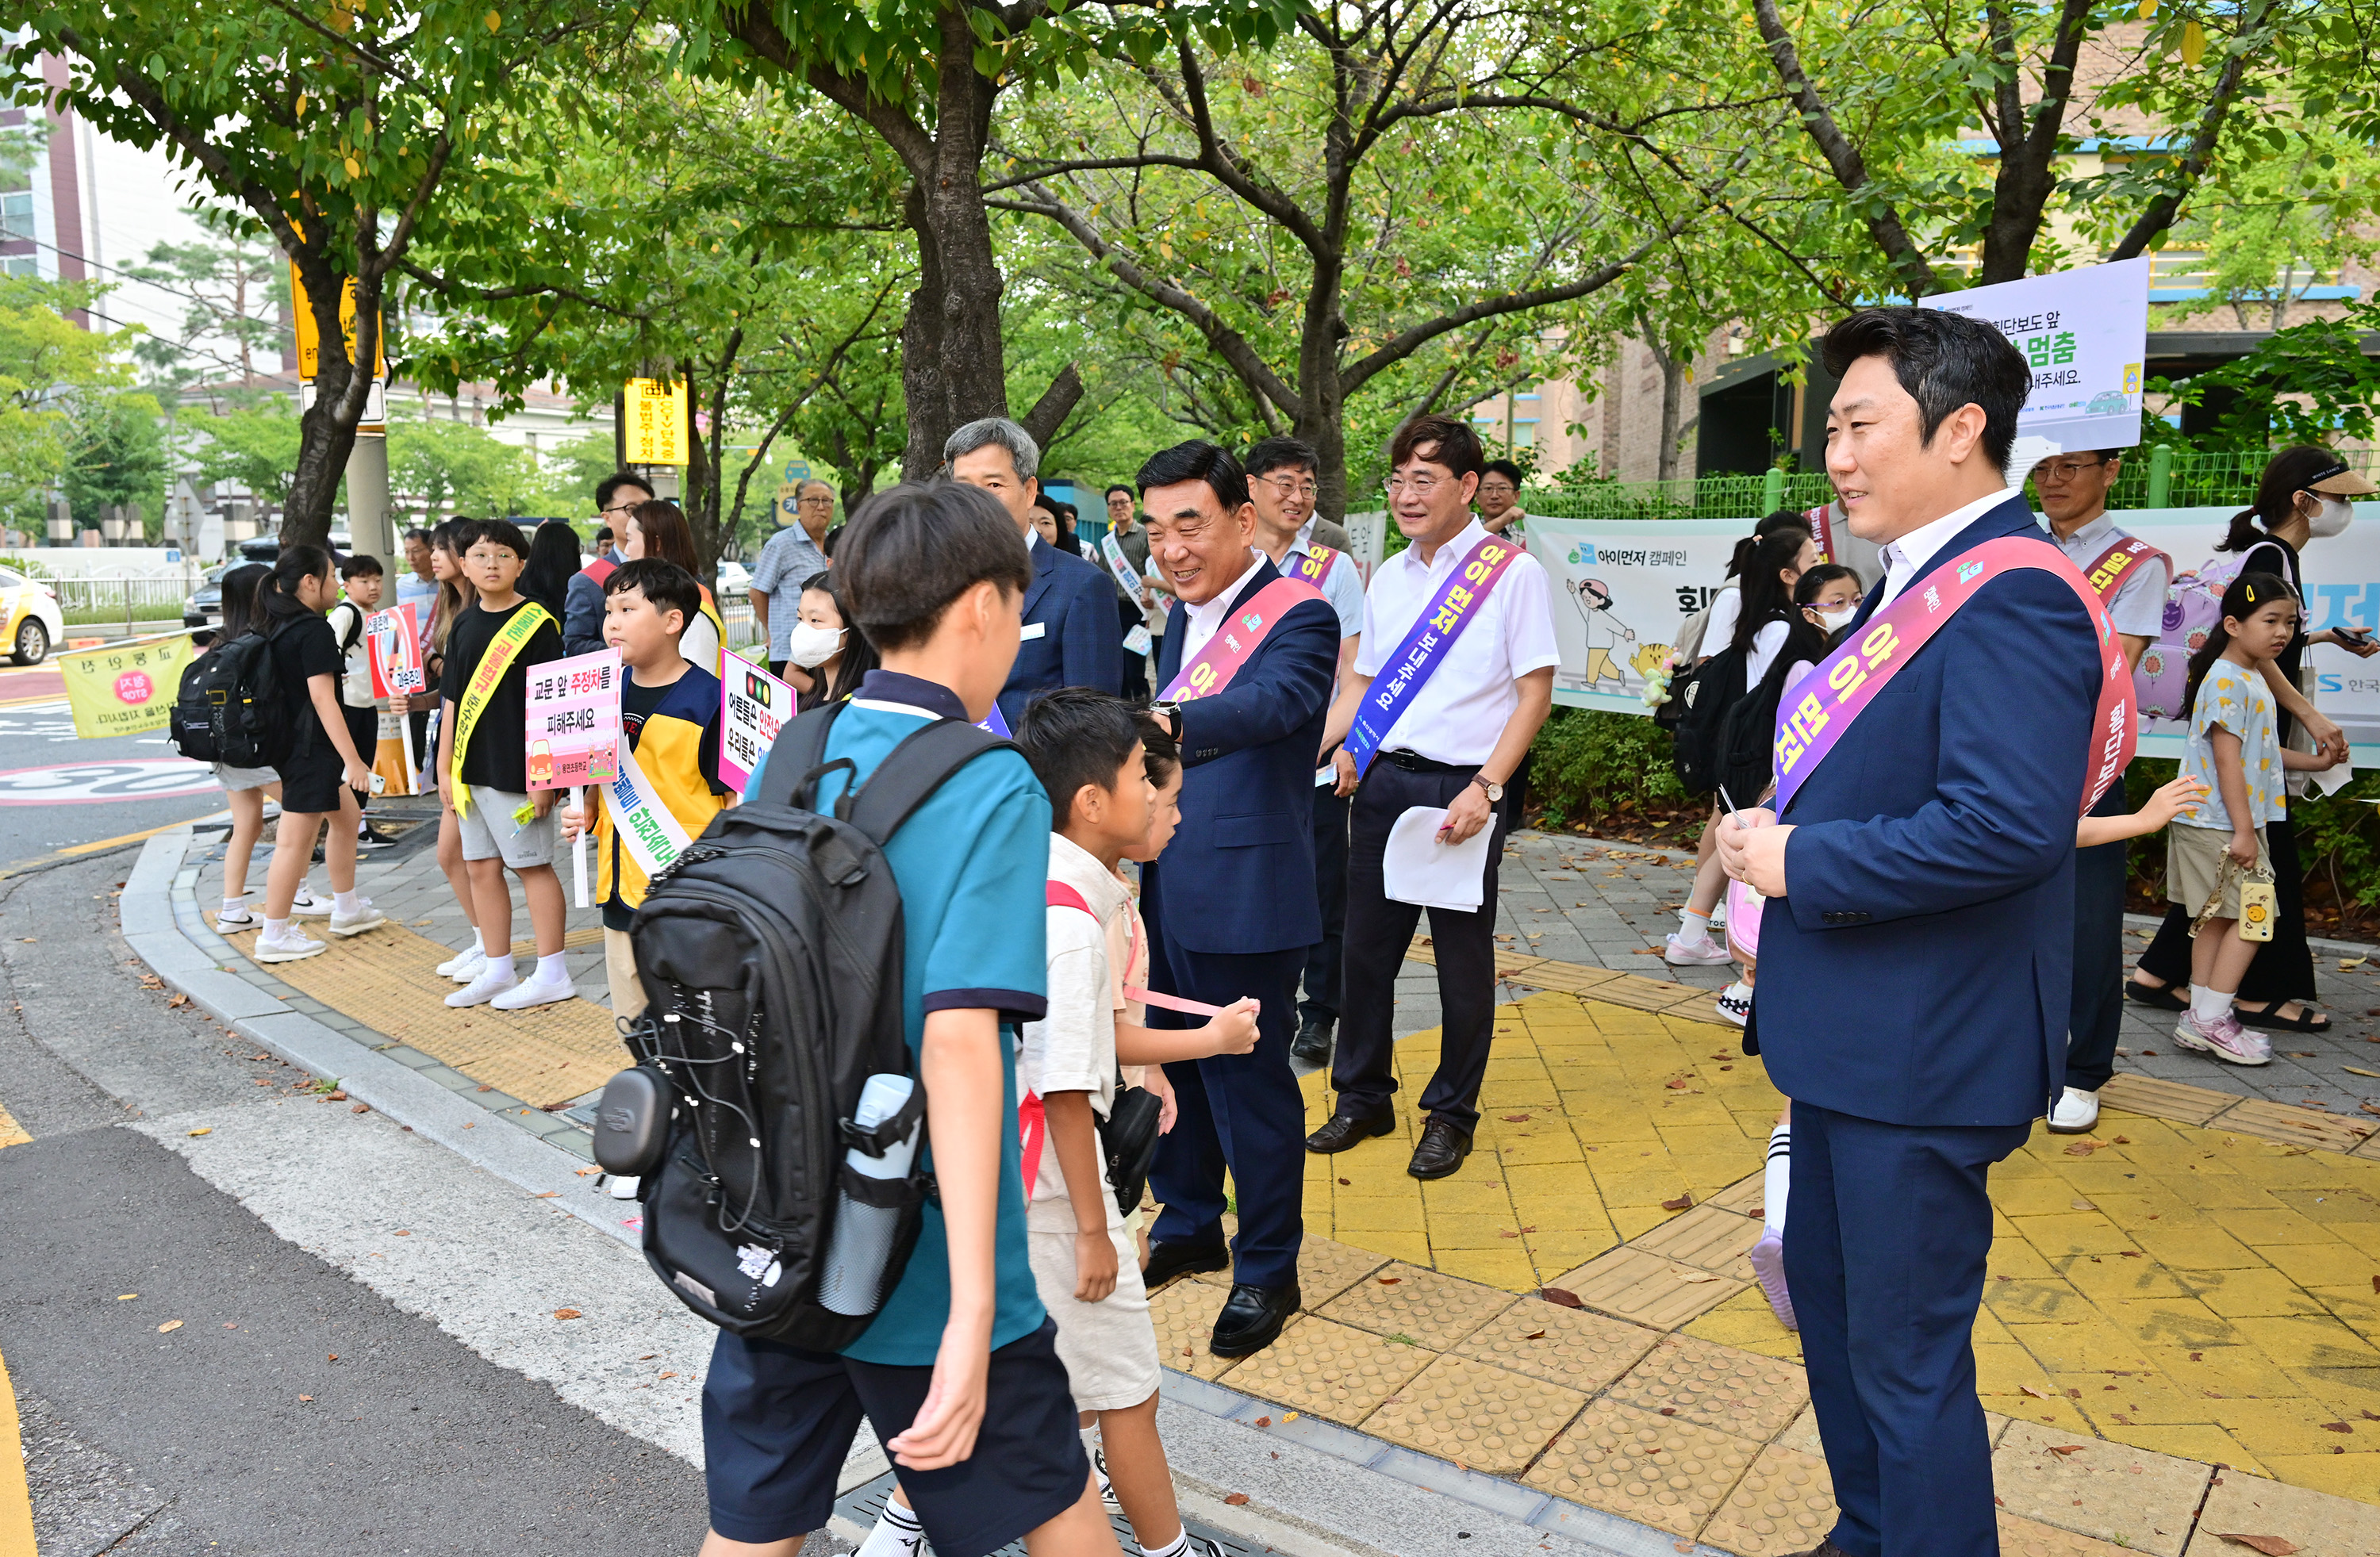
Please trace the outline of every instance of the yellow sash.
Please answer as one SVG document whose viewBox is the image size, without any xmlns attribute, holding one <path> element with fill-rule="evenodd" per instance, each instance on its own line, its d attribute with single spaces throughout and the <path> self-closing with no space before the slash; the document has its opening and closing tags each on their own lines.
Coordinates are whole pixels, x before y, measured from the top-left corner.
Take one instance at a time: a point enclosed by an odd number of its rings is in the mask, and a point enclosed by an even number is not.
<svg viewBox="0 0 2380 1557">
<path fill-rule="evenodd" d="M 458 816 L 468 813 L 470 791 L 460 776 L 466 752 L 480 718 L 497 685 L 540 626 L 552 623 L 552 615 L 533 601 L 526 601 L 500 630 L 470 675 L 458 709 L 450 771 L 454 804 Z"/>
</svg>

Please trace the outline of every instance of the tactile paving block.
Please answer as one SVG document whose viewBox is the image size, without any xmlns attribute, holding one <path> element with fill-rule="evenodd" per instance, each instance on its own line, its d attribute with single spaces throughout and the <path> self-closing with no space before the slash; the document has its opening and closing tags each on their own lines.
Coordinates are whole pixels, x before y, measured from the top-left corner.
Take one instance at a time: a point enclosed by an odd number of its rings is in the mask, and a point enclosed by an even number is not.
<svg viewBox="0 0 2380 1557">
<path fill-rule="evenodd" d="M 1694 1337 L 1663 1336 L 1641 1362 L 1609 1388 L 1609 1398 L 1765 1442 L 1788 1427 L 1809 1402 L 1803 1367 Z"/>
<path fill-rule="evenodd" d="M 1214 1322 L 1228 1294 L 1226 1290 L 1194 1281 L 1175 1281 L 1149 1297 L 1149 1312 L 1155 1329 L 1160 1362 L 1166 1367 L 1204 1379 L 1215 1379 L 1234 1368 L 1242 1359 L 1213 1357 L 1208 1348 Z M 1289 1322 L 1292 1329 L 1300 1322 L 1294 1318 Z"/>
<path fill-rule="evenodd" d="M 1730 1494 L 1759 1454 L 1760 1445 L 1730 1434 L 1607 1400 L 1592 1404 L 1523 1477 L 1524 1481 L 1553 1494 L 1687 1537 L 1693 1536 Z"/>
<path fill-rule="evenodd" d="M 1552 960 L 1542 960 L 1526 969 L 1501 974 L 1511 982 L 1543 990 L 1573 994 L 1587 993 L 1627 976 L 1614 971 Z"/>
<path fill-rule="evenodd" d="M 1765 1173 L 1754 1173 L 1709 1198 L 1704 1204 L 1751 1217 L 1759 1217 L 1765 1209 Z"/>
<path fill-rule="evenodd" d="M 1629 1247 L 1698 1268 L 1741 1277 L 1750 1273 L 1743 1258 L 1763 1235 L 1763 1224 L 1739 1213 L 1707 1204 L 1694 1207 L 1631 1240 Z"/>
<path fill-rule="evenodd" d="M 2092 1437 L 2088 1434 L 2017 1419 L 2005 1430 L 1993 1454 L 1994 1482 L 2002 1504 L 2010 1513 L 2161 1557 L 2180 1557 L 2209 1480 L 2210 1466 Z"/>
<path fill-rule="evenodd" d="M 1242 1361 L 1230 1374 L 1232 1388 L 1350 1426 L 1358 1424 L 1434 1359 L 1434 1354 L 1418 1346 L 1390 1342 L 1374 1334 L 1311 1316 L 1290 1325 L 1271 1346 Z"/>
<path fill-rule="evenodd" d="M 1814 1551 L 1835 1526 L 1839 1513 L 1832 1492 L 1831 1478 L 1822 1456 L 1775 1445 L 1763 1450 L 1701 1535 L 1703 1543 L 1747 1557 L 1768 1557 Z"/>
<path fill-rule="evenodd" d="M 1674 1330 L 1721 1304 L 1750 1285 L 1748 1281 L 1722 1276 L 1636 1249 L 1623 1246 L 1548 1283 L 1548 1286 L 1570 1291 L 1590 1308 L 1630 1322 L 1664 1330 Z"/>
<path fill-rule="evenodd" d="M 1998 1515 L 2000 1557 L 2129 1557 L 2127 1548 L 2002 1513 Z M 2252 1549 L 2229 1547 L 2218 1542 L 2215 1545 L 2237 1556 Z"/>
<path fill-rule="evenodd" d="M 2202 1124 L 2240 1101 L 2238 1095 L 2131 1073 L 2118 1073 L 2101 1088 L 2098 1094 L 2102 1106 L 2183 1123 Z"/>
<path fill-rule="evenodd" d="M 1433 1352 L 1451 1349 L 1489 1319 L 1516 1302 L 1514 1295 L 1411 1265 L 1394 1262 L 1357 1281 L 1346 1292 L 1317 1310 L 1324 1317 L 1383 1336 L 1398 1336 Z"/>
<path fill-rule="evenodd" d="M 2252 1477 L 2233 1468 L 2221 1468 L 2200 1513 L 2189 1557 L 2240 1553 L 2247 1550 L 2219 1539 L 2220 1533 L 2277 1536 L 2296 1546 L 2301 1557 L 2368 1557 L 2380 1551 L 2380 1507 L 2341 1497 Z"/>
<path fill-rule="evenodd" d="M 1451 1349 L 1457 1355 L 1550 1382 L 1592 1392 L 1602 1390 L 1636 1365 L 1659 1337 L 1659 1333 L 1598 1314 L 1572 1310 L 1538 1299 L 1524 1298 L 1489 1320 Z"/>
<path fill-rule="evenodd" d="M 2286 1143 L 2350 1152 L 2365 1143 L 2373 1132 L 2367 1123 L 2352 1123 L 2316 1110 L 2259 1099 L 2240 1100 L 2211 1122 L 2209 1128 L 2229 1132 L 2251 1134 Z"/>
<path fill-rule="evenodd" d="M 1317 1310 L 1387 1263 L 1388 1256 L 1308 1234 L 1302 1240 L 1297 1267 L 1302 1306 L 1309 1311 Z M 1219 1272 L 1199 1273 L 1196 1279 L 1208 1285 L 1228 1286 L 1234 1281 L 1230 1267 Z"/>
<path fill-rule="evenodd" d="M 1684 1004 L 1716 999 L 1711 992 L 1694 986 L 1671 984 L 1631 974 L 1624 974 L 1595 985 L 1586 994 L 1587 1000 L 1653 1012 L 1668 1011 Z"/>
<path fill-rule="evenodd" d="M 1463 1357 L 1441 1356 L 1389 1396 L 1363 1424 L 1365 1431 L 1471 1469 L 1506 1476 L 1518 1474 L 1578 1413 L 1588 1398 L 1587 1394 Z"/>
</svg>

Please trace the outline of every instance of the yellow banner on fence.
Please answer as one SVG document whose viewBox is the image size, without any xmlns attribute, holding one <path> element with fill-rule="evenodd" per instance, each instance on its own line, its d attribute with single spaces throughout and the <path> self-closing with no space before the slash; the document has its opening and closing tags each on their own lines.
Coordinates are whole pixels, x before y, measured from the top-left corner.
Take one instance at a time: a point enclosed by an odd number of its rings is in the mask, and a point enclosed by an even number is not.
<svg viewBox="0 0 2380 1557">
<path fill-rule="evenodd" d="M 78 737 L 91 738 L 144 733 L 167 728 L 183 670 L 191 658 L 191 642 L 187 633 L 155 637 L 57 656 Z"/>
</svg>

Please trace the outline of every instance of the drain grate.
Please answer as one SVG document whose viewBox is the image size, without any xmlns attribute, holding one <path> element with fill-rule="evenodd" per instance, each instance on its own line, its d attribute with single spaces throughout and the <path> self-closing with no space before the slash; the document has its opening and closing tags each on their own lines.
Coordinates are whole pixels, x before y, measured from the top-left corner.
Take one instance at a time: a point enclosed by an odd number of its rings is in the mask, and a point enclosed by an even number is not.
<svg viewBox="0 0 2380 1557">
<path fill-rule="evenodd" d="M 873 1527 L 894 1486 L 894 1477 L 889 1471 L 844 1496 L 836 1504 L 836 1513 L 865 1530 Z M 1189 1533 L 1213 1542 L 1226 1557 L 1265 1557 L 1275 1549 L 1227 1535 L 1194 1520 L 1184 1520 Z M 1111 1515 L 1111 1523 L 1123 1551 L 1138 1551 L 1130 1527 L 1120 1515 Z M 991 1557 L 1025 1557 L 1026 1548 L 1021 1539 L 999 1549 Z"/>
</svg>

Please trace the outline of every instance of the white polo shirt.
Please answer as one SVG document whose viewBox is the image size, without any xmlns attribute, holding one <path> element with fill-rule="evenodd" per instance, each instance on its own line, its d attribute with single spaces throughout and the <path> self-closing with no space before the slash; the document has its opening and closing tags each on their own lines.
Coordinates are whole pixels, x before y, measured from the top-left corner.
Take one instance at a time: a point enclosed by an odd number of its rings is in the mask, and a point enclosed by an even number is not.
<svg viewBox="0 0 2380 1557">
<path fill-rule="evenodd" d="M 1528 672 L 1560 663 L 1547 578 L 1542 566 L 1524 549 L 1510 564 L 1425 683 L 1405 699 L 1402 712 L 1381 742 L 1383 750 L 1409 750 L 1427 759 L 1454 765 L 1476 765 L 1488 759 L 1519 704 L 1516 681 Z M 1354 665 L 1354 674 L 1372 679 L 1381 674 L 1438 591 L 1488 536 L 1476 516 L 1425 566 L 1417 548 L 1408 548 L 1376 568 L 1366 599 L 1362 635 Z"/>
</svg>

